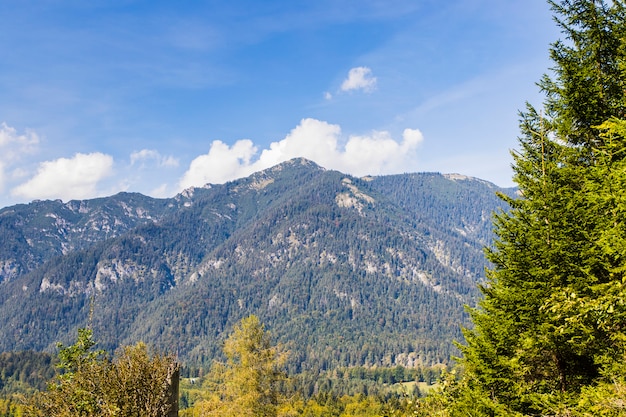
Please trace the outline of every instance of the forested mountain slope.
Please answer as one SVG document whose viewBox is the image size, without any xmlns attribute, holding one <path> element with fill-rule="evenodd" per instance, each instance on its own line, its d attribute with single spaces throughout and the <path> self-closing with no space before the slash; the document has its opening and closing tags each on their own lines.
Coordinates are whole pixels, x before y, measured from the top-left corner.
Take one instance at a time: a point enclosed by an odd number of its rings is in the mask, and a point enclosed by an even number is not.
<svg viewBox="0 0 626 417">
<path fill-rule="evenodd" d="M 491 213 L 503 205 L 494 193 L 500 189 L 483 181 L 459 176 L 419 174 L 358 178 L 320 168 L 308 160 L 296 159 L 228 184 L 189 189 L 172 199 L 154 199 L 133 193 L 86 201 L 44 201 L 0 209 L 0 232 L 4 238 L 0 251 L 0 350 L 34 349 L 51 351 L 57 341 L 72 341 L 77 328 L 91 325 L 103 348 L 111 349 L 120 344 L 142 340 L 161 349 L 175 352 L 184 360 L 197 363 L 212 359 L 219 351 L 224 334 L 241 318 L 255 313 L 290 351 L 289 365 L 293 371 L 342 365 L 411 364 L 447 361 L 453 349 L 450 341 L 461 338 L 459 326 L 467 321 L 462 305 L 475 302 L 477 282 L 483 279 L 485 262 L 482 247 L 491 241 Z"/>
</svg>

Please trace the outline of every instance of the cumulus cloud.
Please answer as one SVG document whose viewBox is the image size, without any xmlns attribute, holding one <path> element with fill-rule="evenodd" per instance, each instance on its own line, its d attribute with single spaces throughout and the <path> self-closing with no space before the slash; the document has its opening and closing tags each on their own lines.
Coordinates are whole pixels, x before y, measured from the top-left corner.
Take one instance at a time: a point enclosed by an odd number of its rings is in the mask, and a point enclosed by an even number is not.
<svg viewBox="0 0 626 417">
<path fill-rule="evenodd" d="M 146 161 L 153 161 L 160 167 L 177 167 L 179 164 L 179 160 L 171 156 L 165 156 L 161 155 L 158 151 L 154 150 L 146 149 L 145 149 L 131 153 L 130 158 L 131 165 L 134 165 L 143 163 Z"/>
<path fill-rule="evenodd" d="M 231 147 L 219 140 L 213 141 L 208 154 L 202 155 L 194 159 L 191 163 L 189 168 L 180 180 L 179 184 L 181 188 L 187 188 L 191 186 L 199 186 L 209 183 L 221 183 L 248 175 L 253 172 L 250 162 L 252 157 L 256 154 L 257 149 L 251 141 L 247 139 L 243 139 L 238 141 Z"/>
<path fill-rule="evenodd" d="M 338 142 L 341 132 L 341 128 L 337 125 L 310 118 L 302 120 L 298 126 L 293 129 L 283 140 L 271 143 L 269 149 L 263 150 L 257 163 L 260 169 L 266 168 L 296 157 L 302 157 L 310 159 L 326 166 L 335 167 L 339 164 L 339 159 L 341 155 Z"/>
<path fill-rule="evenodd" d="M 370 92 L 374 90 L 377 82 L 377 78 L 373 76 L 370 68 L 366 67 L 357 67 L 350 69 L 348 76 L 341 85 L 341 91 L 348 92 L 346 91 L 361 90 L 366 92 Z"/>
<path fill-rule="evenodd" d="M 326 168 L 339 170 L 356 176 L 398 173 L 415 170 L 416 150 L 424 138 L 419 130 L 405 129 L 400 141 L 394 139 L 388 131 L 375 131 L 368 135 L 341 137 L 341 126 L 310 118 L 302 120 L 284 139 L 271 143 L 268 149 L 262 150 L 258 158 L 254 159 L 257 154 L 257 147 L 249 140 L 240 140 L 231 147 L 220 141 L 214 141 L 208 154 L 199 156 L 191 162 L 190 167 L 179 183 L 180 187 L 201 186 L 207 183 L 221 183 L 248 175 L 256 171 L 262 170 L 296 157 L 302 157 L 312 160 Z"/>
<path fill-rule="evenodd" d="M 92 198 L 98 195 L 97 186 L 99 182 L 112 173 L 113 159 L 110 155 L 99 153 L 84 154 L 78 153 L 71 158 L 61 158 L 40 163 L 37 174 L 27 182 L 16 187 L 12 191 L 12 195 L 32 199 L 51 199 L 60 198 L 64 200 Z"/>
<path fill-rule="evenodd" d="M 367 136 L 351 136 L 345 146 L 345 151 L 342 155 L 342 164 L 344 172 L 348 172 L 355 175 L 400 173 L 415 170 L 416 149 L 423 140 L 421 132 L 416 129 L 404 129 L 402 141 L 395 141 L 387 131 L 377 131 Z"/>
</svg>

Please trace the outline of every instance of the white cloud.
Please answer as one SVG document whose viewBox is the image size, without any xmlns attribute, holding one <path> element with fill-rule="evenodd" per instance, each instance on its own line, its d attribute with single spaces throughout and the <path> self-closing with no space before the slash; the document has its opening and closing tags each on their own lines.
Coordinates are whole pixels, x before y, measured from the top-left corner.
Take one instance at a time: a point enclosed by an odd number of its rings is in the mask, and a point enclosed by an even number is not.
<svg viewBox="0 0 626 417">
<path fill-rule="evenodd" d="M 245 176 L 253 172 L 250 165 L 250 160 L 256 154 L 257 149 L 250 140 L 245 139 L 238 141 L 231 147 L 219 140 L 213 141 L 208 154 L 199 156 L 192 161 L 189 168 L 180 180 L 179 185 L 182 188 L 187 188 L 191 186 L 201 186 L 207 183 L 222 183 L 237 178 Z"/>
<path fill-rule="evenodd" d="M 37 148 L 40 140 L 37 134 L 28 130 L 22 134 L 18 134 L 17 130 L 4 122 L 0 124 L 0 190 L 2 190 L 7 179 L 5 171 L 21 160 L 23 156 L 34 152 Z"/>
<path fill-rule="evenodd" d="M 23 134 L 18 134 L 16 129 L 7 125 L 6 122 L 0 123 L 0 147 L 4 149 L 8 146 L 10 152 L 17 150 L 21 152 L 30 152 L 38 145 L 39 141 L 37 134 L 31 131 L 27 131 Z M 6 153 L 4 153 L 5 157 Z"/>
<path fill-rule="evenodd" d="M 333 96 L 332 93 L 331 93 L 327 91 L 328 92 L 324 92 L 324 98 L 327 100 L 332 100 Z"/>
<path fill-rule="evenodd" d="M 377 82 L 377 78 L 373 76 L 370 68 L 366 67 L 357 67 L 350 69 L 347 79 L 344 80 L 341 86 L 341 90 L 345 91 L 362 90 L 366 92 L 370 92 L 374 90 Z"/>
<path fill-rule="evenodd" d="M 158 151 L 154 150 L 146 149 L 141 150 L 133 152 L 130 156 L 131 165 L 145 161 L 152 160 L 156 162 L 159 167 L 177 167 L 179 164 L 179 160 L 171 156 L 165 156 L 161 155 Z"/>
<path fill-rule="evenodd" d="M 387 131 L 377 131 L 368 136 L 354 136 L 350 137 L 345 147 L 345 151 L 342 156 L 343 170 L 357 176 L 369 174 L 386 174 L 401 173 L 409 171 L 415 171 L 416 148 L 424 140 L 420 131 L 415 129 L 405 129 L 403 133 L 403 140 L 399 142 L 393 139 Z"/>
<path fill-rule="evenodd" d="M 268 149 L 264 149 L 256 160 L 252 159 L 257 153 L 257 147 L 249 140 L 240 140 L 231 147 L 220 141 L 214 141 L 208 154 L 199 156 L 192 161 L 188 170 L 180 181 L 180 187 L 201 186 L 207 183 L 221 183 L 248 175 L 256 171 L 262 170 L 296 157 L 303 157 L 314 161 L 322 166 L 359 176 L 370 174 L 389 174 L 415 171 L 416 149 L 423 140 L 421 131 L 413 129 L 404 129 L 402 141 L 394 140 L 389 132 L 382 131 L 360 136 L 351 136 L 342 141 L 341 126 L 310 118 L 302 120 L 284 139 L 271 143 Z"/>
<path fill-rule="evenodd" d="M 310 118 L 302 120 L 299 125 L 295 128 L 281 141 L 271 143 L 269 149 L 263 150 L 257 163 L 258 169 L 264 169 L 293 158 L 298 157 L 302 157 L 310 159 L 328 167 L 336 167 L 339 163 L 340 153 L 338 143 L 341 131 L 340 126 Z"/>
<path fill-rule="evenodd" d="M 100 181 L 112 173 L 113 157 L 100 153 L 93 153 L 87 154 L 77 153 L 71 158 L 61 158 L 40 163 L 37 174 L 27 182 L 16 187 L 12 191 L 12 195 L 32 199 L 54 199 L 59 198 L 64 200 L 92 198 L 98 196 L 97 186 Z"/>
</svg>

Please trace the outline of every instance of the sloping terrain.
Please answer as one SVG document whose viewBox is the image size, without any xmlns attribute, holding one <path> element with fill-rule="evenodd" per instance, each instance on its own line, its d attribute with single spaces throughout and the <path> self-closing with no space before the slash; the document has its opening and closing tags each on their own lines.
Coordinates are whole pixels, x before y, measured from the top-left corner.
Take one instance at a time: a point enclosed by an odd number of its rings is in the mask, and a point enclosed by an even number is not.
<svg viewBox="0 0 626 417">
<path fill-rule="evenodd" d="M 34 349 L 51 351 L 57 341 L 71 342 L 78 327 L 91 325 L 102 347 L 109 349 L 139 340 L 177 354 L 184 360 L 201 364 L 218 354 L 223 336 L 237 320 L 255 313 L 290 351 L 290 368 L 295 371 L 310 368 L 325 369 L 336 365 L 414 364 L 447 361 L 453 350 L 451 340 L 461 338 L 460 326 L 466 322 L 463 305 L 472 303 L 477 295 L 476 283 L 483 278 L 485 263 L 481 248 L 491 241 L 491 213 L 503 205 L 494 193 L 502 190 L 484 181 L 458 176 L 419 174 L 358 178 L 320 168 L 308 160 L 296 159 L 243 179 L 225 184 L 190 189 L 172 199 L 154 199 L 136 194 L 120 194 L 108 198 L 64 203 L 57 201 L 38 202 L 0 209 L 0 233 L 5 239 L 0 251 L 0 334 L 0 350 Z"/>
</svg>

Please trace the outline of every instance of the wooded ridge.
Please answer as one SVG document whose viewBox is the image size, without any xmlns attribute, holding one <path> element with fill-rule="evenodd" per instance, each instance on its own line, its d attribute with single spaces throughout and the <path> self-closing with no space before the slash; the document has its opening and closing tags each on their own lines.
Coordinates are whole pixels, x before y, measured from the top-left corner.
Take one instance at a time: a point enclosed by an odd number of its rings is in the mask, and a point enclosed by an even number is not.
<svg viewBox="0 0 626 417">
<path fill-rule="evenodd" d="M 462 306 L 475 303 L 478 282 L 484 281 L 484 246 L 490 243 L 492 213 L 505 206 L 495 192 L 513 192 L 473 178 L 428 173 L 359 178 L 324 169 L 305 159 L 295 159 L 234 182 L 189 189 L 171 199 L 154 199 L 138 194 L 122 193 L 111 197 L 80 201 L 39 201 L 0 209 L 0 234 L 6 238 L 0 248 L 0 347 L 1 351 L 32 349 L 52 352 L 57 341 L 70 342 L 78 329 L 90 325 L 105 349 L 113 351 L 119 345 L 143 341 L 192 363 L 205 364 L 219 354 L 224 336 L 240 318 L 256 313 L 266 324 L 278 343 L 286 343 L 291 351 L 289 362 L 290 372 L 358 365 L 414 365 L 447 362 L 454 351 L 452 341 L 461 338 L 460 326 L 469 323 Z"/>
</svg>

